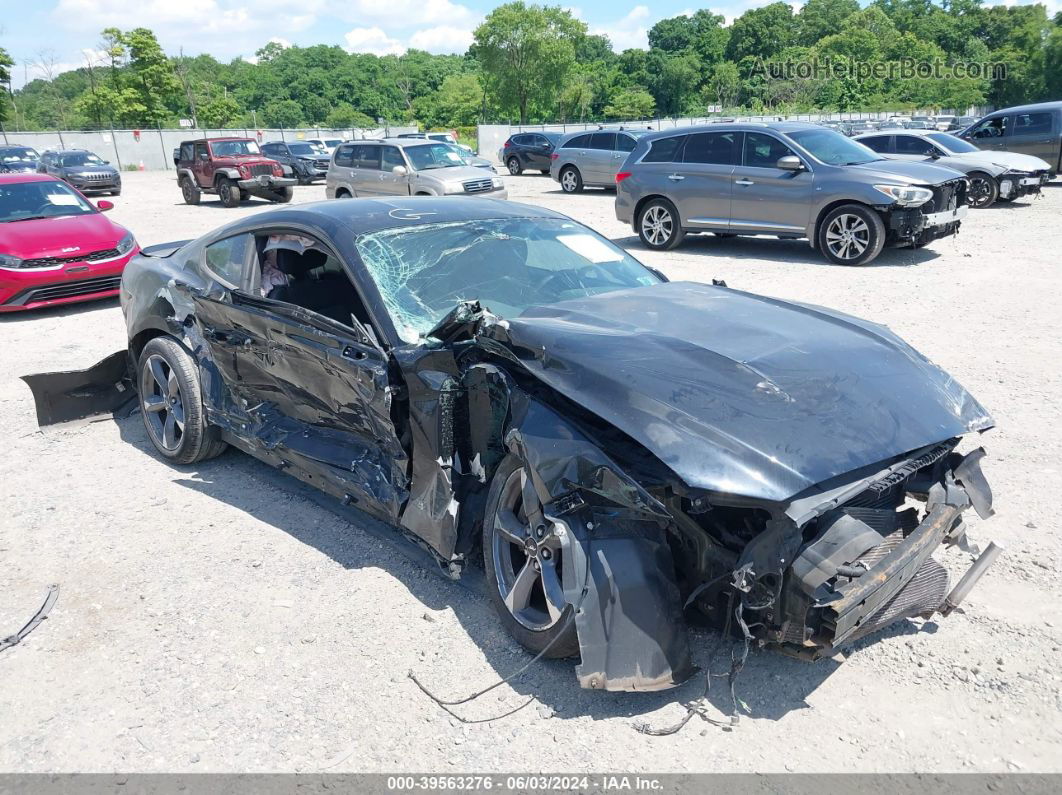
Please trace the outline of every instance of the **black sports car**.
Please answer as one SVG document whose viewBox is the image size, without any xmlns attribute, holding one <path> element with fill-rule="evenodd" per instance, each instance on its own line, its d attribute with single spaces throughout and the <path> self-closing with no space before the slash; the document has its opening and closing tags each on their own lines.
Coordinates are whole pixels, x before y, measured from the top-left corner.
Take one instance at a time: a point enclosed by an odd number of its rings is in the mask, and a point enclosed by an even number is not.
<svg viewBox="0 0 1062 795">
<path fill-rule="evenodd" d="M 481 546 L 486 575 L 501 620 L 524 646 L 548 656 L 582 656 L 576 675 L 585 688 L 658 690 L 681 682 L 692 673 L 685 615 L 695 609 L 722 627 L 805 658 L 835 654 L 842 645 L 901 618 L 953 609 L 995 555 L 990 549 L 949 595 L 946 571 L 930 556 L 942 544 L 964 544 L 963 510 L 991 515 L 991 493 L 978 466 L 984 451 L 957 452 L 962 436 L 992 427 L 990 416 L 961 386 L 884 327 L 832 311 L 699 283 L 672 283 L 587 227 L 545 209 L 485 199 L 402 198 L 305 204 L 254 214 L 196 240 L 145 249 L 124 271 L 121 294 L 130 347 L 89 371 L 30 377 L 43 423 L 68 418 L 121 401 L 128 358 L 146 430 L 161 456 L 181 464 L 203 461 L 232 445 L 396 526 L 426 548 L 456 578 Z"/>
</svg>

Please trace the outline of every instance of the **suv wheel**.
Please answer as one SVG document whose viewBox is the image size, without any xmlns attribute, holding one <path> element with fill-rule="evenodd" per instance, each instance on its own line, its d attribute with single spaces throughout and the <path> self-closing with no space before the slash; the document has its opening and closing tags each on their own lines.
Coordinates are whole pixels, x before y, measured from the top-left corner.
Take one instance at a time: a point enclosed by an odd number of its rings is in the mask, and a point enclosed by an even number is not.
<svg viewBox="0 0 1062 795">
<path fill-rule="evenodd" d="M 225 207 L 232 208 L 237 207 L 240 202 L 240 191 L 238 186 L 230 179 L 223 177 L 218 179 L 217 189 L 220 200 Z"/>
<path fill-rule="evenodd" d="M 643 243 L 650 249 L 659 250 L 673 249 L 683 240 L 685 234 L 680 222 L 678 212 L 672 203 L 665 199 L 653 199 L 642 208 L 637 221 L 637 231 Z"/>
<path fill-rule="evenodd" d="M 200 203 L 201 197 L 201 191 L 192 181 L 189 177 L 185 176 L 180 180 L 180 186 L 185 203 L 191 205 L 196 205 Z"/>
<path fill-rule="evenodd" d="M 507 168 L 510 174 L 514 176 L 518 176 L 522 173 L 523 169 L 522 165 L 516 156 L 511 156 L 507 161 Z"/>
<path fill-rule="evenodd" d="M 885 237 L 884 223 L 878 213 L 866 206 L 855 204 L 847 204 L 834 209 L 824 217 L 817 230 L 817 243 L 819 249 L 832 263 L 846 265 L 861 265 L 869 263 L 879 255 L 884 245 Z"/>
<path fill-rule="evenodd" d="M 574 193 L 581 192 L 584 186 L 580 172 L 573 166 L 568 166 L 561 172 L 560 179 L 560 184 L 565 193 Z"/>
<path fill-rule="evenodd" d="M 271 201 L 279 203 L 287 203 L 292 200 L 294 193 L 293 188 L 287 185 L 286 187 L 276 188 L 272 190 L 269 197 Z"/>
<path fill-rule="evenodd" d="M 541 505 L 519 459 L 509 454 L 500 464 L 491 482 L 487 498 L 482 537 L 484 564 L 490 598 L 504 626 L 519 643 L 531 651 L 552 658 L 575 656 L 579 650 L 575 625 L 571 618 L 572 608 L 565 599 L 562 585 L 565 575 L 561 558 L 561 545 L 548 520 L 544 519 Z"/>
<path fill-rule="evenodd" d="M 968 176 L 969 181 L 968 198 L 971 208 L 982 209 L 990 206 L 999 198 L 999 190 L 998 183 L 988 174 L 981 172 L 971 172 Z"/>
<path fill-rule="evenodd" d="M 161 336 L 149 341 L 141 353 L 138 364 L 139 399 L 142 419 L 150 441 L 161 456 L 177 464 L 191 464 L 215 457 L 226 449 L 217 428 L 207 424 L 203 408 L 197 367 L 186 349 L 173 337 Z"/>
</svg>

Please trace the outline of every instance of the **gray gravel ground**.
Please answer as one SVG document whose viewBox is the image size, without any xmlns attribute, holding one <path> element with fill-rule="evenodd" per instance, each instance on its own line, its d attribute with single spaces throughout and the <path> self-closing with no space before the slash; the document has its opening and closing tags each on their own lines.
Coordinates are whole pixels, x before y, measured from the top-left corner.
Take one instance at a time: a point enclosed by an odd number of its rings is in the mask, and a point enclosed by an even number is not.
<svg viewBox="0 0 1062 795">
<path fill-rule="evenodd" d="M 445 697 L 462 696 L 523 664 L 527 657 L 501 629 L 475 582 L 451 584 L 427 570 L 381 526 L 364 518 L 349 523 L 291 480 L 234 451 L 198 467 L 173 468 L 152 455 L 138 417 L 39 432 L 22 374 L 85 367 L 125 345 L 117 301 L 0 318 L 0 424 L 8 441 L 0 467 L 4 491 L 0 536 L 0 636 L 16 629 L 36 610 L 50 582 L 63 588 L 52 616 L 19 646 L 0 654 L 0 770 L 5 771 L 895 771 L 1062 771 L 1059 595 L 1062 402 L 1061 183 L 1050 185 L 1044 198 L 974 212 L 960 235 L 919 250 L 887 250 L 871 268 L 830 267 L 802 241 L 694 238 L 673 254 L 648 253 L 614 217 L 611 192 L 566 196 L 545 176 L 509 179 L 512 197 L 558 209 L 598 229 L 674 279 L 724 279 L 733 287 L 829 306 L 885 323 L 963 382 L 994 414 L 999 427 L 983 439 L 999 515 L 988 522 L 970 521 L 973 540 L 1001 539 L 1009 550 L 969 599 L 966 612 L 938 622 L 908 622 L 862 643 L 844 663 L 801 664 L 767 652 L 753 653 L 738 688 L 751 713 L 731 732 L 696 718 L 674 737 L 637 734 L 634 723 L 671 724 L 700 689 L 700 681 L 660 694 L 607 694 L 579 690 L 569 662 L 541 663 L 513 684 L 458 710 L 470 717 L 489 717 L 535 697 L 528 708 L 497 722 L 464 727 L 443 713 L 405 677 L 410 668 Z M 159 173 L 129 174 L 112 216 L 135 232 L 142 245 L 192 237 L 238 216 L 269 208 L 261 201 L 230 211 L 208 196 L 200 207 L 184 206 L 171 176 Z M 694 634 L 696 661 L 725 671 L 729 647 L 711 633 Z M 723 719 L 730 706 L 718 679 L 710 715 Z M 968 556 L 951 550 L 942 559 L 954 574 L 969 564 Z M 324 199 L 324 187 L 297 188 L 296 202 Z"/>
</svg>

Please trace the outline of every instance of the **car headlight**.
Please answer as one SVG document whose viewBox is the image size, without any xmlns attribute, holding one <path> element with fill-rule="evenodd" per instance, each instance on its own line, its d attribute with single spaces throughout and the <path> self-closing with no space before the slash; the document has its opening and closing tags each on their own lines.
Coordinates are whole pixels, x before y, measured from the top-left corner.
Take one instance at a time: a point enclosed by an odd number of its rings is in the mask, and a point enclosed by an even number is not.
<svg viewBox="0 0 1062 795">
<path fill-rule="evenodd" d="M 21 267 L 22 261 L 20 258 L 10 255 L 0 254 L 0 268 L 9 268 L 16 269 Z"/>
<path fill-rule="evenodd" d="M 931 190 L 925 188 L 910 186 L 888 185 L 875 185 L 874 188 L 895 200 L 898 205 L 905 206 L 916 207 L 925 203 L 931 199 L 933 195 Z"/>
<path fill-rule="evenodd" d="M 131 232 L 127 232 L 116 245 L 116 249 L 122 254 L 128 253 L 130 251 L 135 247 L 136 243 L 134 236 Z"/>
<path fill-rule="evenodd" d="M 496 176 L 492 178 L 492 184 L 495 189 L 499 189 L 504 187 L 504 183 L 501 177 Z"/>
</svg>

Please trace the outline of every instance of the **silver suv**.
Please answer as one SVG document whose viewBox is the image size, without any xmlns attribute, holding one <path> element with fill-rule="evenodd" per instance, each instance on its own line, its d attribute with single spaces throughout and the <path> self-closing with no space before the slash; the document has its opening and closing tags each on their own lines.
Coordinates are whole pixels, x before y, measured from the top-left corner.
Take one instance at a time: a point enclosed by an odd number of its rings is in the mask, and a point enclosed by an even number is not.
<svg viewBox="0 0 1062 795">
<path fill-rule="evenodd" d="M 616 174 L 627 157 L 634 149 L 638 138 L 646 134 L 646 130 L 600 130 L 592 132 L 582 132 L 569 135 L 562 139 L 551 156 L 550 176 L 568 193 L 580 192 L 585 186 L 614 187 Z"/>
<path fill-rule="evenodd" d="M 326 178 L 326 194 L 328 199 L 339 198 L 421 195 L 474 195 L 491 198 L 507 198 L 507 192 L 502 178 L 472 164 L 470 160 L 451 144 L 415 138 L 400 139 L 394 138 L 343 143 L 334 150 Z"/>
<path fill-rule="evenodd" d="M 619 220 L 631 224 L 649 249 L 671 249 L 688 233 L 710 232 L 718 236 L 772 235 L 785 239 L 805 238 L 828 259 L 836 264 L 859 265 L 872 261 L 886 245 L 923 246 L 935 239 L 955 234 L 967 212 L 967 182 L 963 174 L 941 166 L 884 159 L 874 151 L 830 129 L 806 122 L 720 124 L 656 133 L 642 137 L 617 175 L 616 213 Z"/>
</svg>

